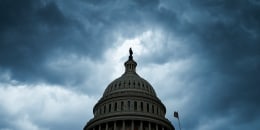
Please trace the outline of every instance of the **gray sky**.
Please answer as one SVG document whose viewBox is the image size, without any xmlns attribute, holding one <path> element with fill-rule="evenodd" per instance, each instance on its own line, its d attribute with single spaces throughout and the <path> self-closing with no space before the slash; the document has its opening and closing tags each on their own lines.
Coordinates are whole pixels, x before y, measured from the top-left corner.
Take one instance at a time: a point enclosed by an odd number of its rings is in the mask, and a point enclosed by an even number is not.
<svg viewBox="0 0 260 130">
<path fill-rule="evenodd" d="M 177 120 L 173 118 L 173 112 L 178 110 L 183 130 L 240 130 L 249 129 L 256 130 L 260 128 L 260 105 L 259 101 L 260 83 L 260 2 L 256 0 L 217 0 L 213 1 L 203 0 L 123 0 L 112 1 L 104 0 L 99 1 L 91 0 L 75 0 L 71 1 L 53 0 L 0 0 L 0 7 L 0 130 L 71 130 L 82 129 L 87 121 L 93 117 L 92 110 L 93 106 L 102 95 L 108 84 L 124 72 L 123 64 L 127 59 L 129 46 L 134 50 L 134 58 L 138 63 L 137 72 L 152 84 L 158 96 L 167 107 L 167 117 L 178 129 Z"/>
</svg>

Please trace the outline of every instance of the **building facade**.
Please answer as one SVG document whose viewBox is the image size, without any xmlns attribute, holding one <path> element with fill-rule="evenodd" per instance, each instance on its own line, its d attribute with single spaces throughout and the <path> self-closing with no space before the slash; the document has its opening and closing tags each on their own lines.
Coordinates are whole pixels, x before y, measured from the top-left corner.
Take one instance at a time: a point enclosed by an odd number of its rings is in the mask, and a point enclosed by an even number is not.
<svg viewBox="0 0 260 130">
<path fill-rule="evenodd" d="M 151 84 L 141 77 L 136 73 L 136 69 L 137 63 L 133 60 L 132 51 L 130 47 L 130 54 L 129 58 L 125 63 L 125 71 L 123 75 L 115 80 L 109 84 L 100 100 L 96 104 L 93 109 L 94 117 L 86 125 L 83 130 L 175 130 L 174 126 L 170 122 L 169 120 L 165 118 L 166 110 L 164 105 L 157 96 Z"/>
</svg>

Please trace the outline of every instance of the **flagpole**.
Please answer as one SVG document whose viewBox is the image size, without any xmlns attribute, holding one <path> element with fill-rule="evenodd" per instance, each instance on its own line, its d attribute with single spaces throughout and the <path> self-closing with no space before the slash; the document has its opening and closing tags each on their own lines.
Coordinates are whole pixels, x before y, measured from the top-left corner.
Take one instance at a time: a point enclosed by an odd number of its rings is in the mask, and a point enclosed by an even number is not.
<svg viewBox="0 0 260 130">
<path fill-rule="evenodd" d="M 178 119 L 179 129 L 181 130 L 181 128 L 179 116 L 178 112 L 175 111 L 174 113 L 174 117 Z"/>
<path fill-rule="evenodd" d="M 181 127 L 179 118 L 178 117 L 179 129 L 181 130 Z"/>
</svg>

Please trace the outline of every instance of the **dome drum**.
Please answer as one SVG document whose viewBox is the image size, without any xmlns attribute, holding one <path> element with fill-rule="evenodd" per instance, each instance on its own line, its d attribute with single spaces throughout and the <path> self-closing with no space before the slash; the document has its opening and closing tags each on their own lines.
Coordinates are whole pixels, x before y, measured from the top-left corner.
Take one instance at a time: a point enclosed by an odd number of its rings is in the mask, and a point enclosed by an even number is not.
<svg viewBox="0 0 260 130">
<path fill-rule="evenodd" d="M 119 98 L 103 101 L 98 103 L 94 108 L 93 112 L 95 117 L 97 116 L 97 117 L 101 115 L 103 116 L 107 114 L 120 113 L 127 113 L 131 112 L 140 113 L 150 113 L 154 115 L 155 116 L 160 116 L 164 117 L 166 112 L 165 106 L 160 102 L 148 99 L 144 99 L 140 97 L 119 97 Z"/>
</svg>

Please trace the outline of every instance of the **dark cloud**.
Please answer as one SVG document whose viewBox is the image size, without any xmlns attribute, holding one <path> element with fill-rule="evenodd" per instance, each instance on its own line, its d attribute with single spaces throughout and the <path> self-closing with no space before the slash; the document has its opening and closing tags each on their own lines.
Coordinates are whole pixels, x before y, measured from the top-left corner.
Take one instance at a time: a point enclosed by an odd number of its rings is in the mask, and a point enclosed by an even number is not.
<svg viewBox="0 0 260 130">
<path fill-rule="evenodd" d="M 183 129 L 200 129 L 204 124 L 213 125 L 209 129 L 245 129 L 245 126 L 253 129 L 259 127 L 258 123 L 260 114 L 258 110 L 260 108 L 258 100 L 259 96 L 260 58 L 260 3 L 255 0 L 243 0 L 231 1 L 227 0 L 209 1 L 205 0 L 165 1 L 160 1 L 156 0 L 150 1 L 141 0 L 127 1 L 98 1 L 94 0 L 84 1 L 63 2 L 57 1 L 42 1 L 26 0 L 22 1 L 6 0 L 1 0 L 0 5 L 0 72 L 10 72 L 12 79 L 24 82 L 36 82 L 40 81 L 44 82 L 60 84 L 80 84 L 88 77 L 90 77 L 94 70 L 89 70 L 85 76 L 82 72 L 73 73 L 74 69 L 63 71 L 57 71 L 50 68 L 47 64 L 58 59 L 67 59 L 70 54 L 76 55 L 77 58 L 86 57 L 96 61 L 102 60 L 101 56 L 106 48 L 113 46 L 118 37 L 130 39 L 140 35 L 145 31 L 161 29 L 160 33 L 163 37 L 163 47 L 144 55 L 140 64 L 146 65 L 151 63 L 162 65 L 171 61 L 177 61 L 188 58 L 195 58 L 196 62 L 191 69 L 180 76 L 186 88 L 185 90 L 180 90 L 181 94 L 179 98 L 187 96 L 192 98 L 184 105 L 183 116 Z M 8 127 L 6 121 L 2 119 L 0 125 Z M 143 45 L 149 43 L 154 41 L 141 41 Z M 184 91 L 188 91 L 192 92 L 186 95 Z M 224 123 L 218 124 L 220 120 L 224 120 Z"/>
<path fill-rule="evenodd" d="M 101 54 L 99 52 L 103 48 L 101 44 L 103 40 L 96 40 L 99 34 L 94 35 L 90 32 L 83 30 L 83 25 L 78 21 L 64 15 L 57 4 L 58 3 L 52 2 L 27 0 L 25 1 L 5 1 L 1 1 L 1 22 L 0 26 L 1 30 L 0 41 L 1 42 L 0 47 L 0 64 L 2 69 L 10 70 L 11 74 L 11 77 L 19 81 L 28 82 L 43 80 L 52 83 L 63 83 L 61 75 L 51 72 L 45 64 L 50 59 L 55 58 L 61 55 L 67 55 L 71 53 L 75 53 L 79 55 L 88 55 L 92 57 L 97 57 Z"/>
<path fill-rule="evenodd" d="M 194 35 L 188 41 L 191 47 L 196 46 L 190 54 L 198 55 L 199 61 L 203 61 L 193 68 L 198 70 L 194 73 L 190 72 L 189 80 L 194 81 L 192 91 L 194 92 L 191 109 L 195 110 L 185 116 L 188 122 L 187 129 L 191 129 L 201 124 L 200 120 L 196 123 L 195 119 L 189 119 L 187 118 L 197 118 L 203 120 L 210 120 L 227 119 L 227 124 L 232 124 L 237 126 L 229 129 L 240 129 L 239 126 L 243 129 L 243 125 L 249 125 L 253 124 L 255 120 L 259 120 L 259 114 L 258 109 L 260 108 L 257 94 L 260 90 L 258 86 L 259 82 L 258 78 L 260 69 L 260 46 L 258 43 L 260 40 L 260 34 L 259 30 L 260 16 L 259 4 L 256 4 L 252 1 L 190 1 L 190 4 L 197 17 L 186 26 L 182 27 L 186 31 L 188 26 L 191 30 L 187 30 Z M 222 128 L 220 126 L 212 128 L 217 129 Z M 185 35 L 180 36 L 185 38 Z M 228 127 L 222 127 L 226 129 Z M 254 127 L 260 126 L 256 125 Z"/>
<path fill-rule="evenodd" d="M 1 68 L 4 68 L 10 70 L 14 79 L 23 80 L 30 80 L 30 78 L 40 77 L 44 71 L 44 66 L 42 65 L 47 56 L 49 56 L 47 51 L 52 51 L 54 47 L 58 46 L 62 46 L 62 44 L 58 45 L 59 44 L 55 41 L 65 34 L 64 29 L 65 28 L 69 30 L 66 26 L 70 26 L 69 20 L 65 18 L 59 10 L 55 3 L 49 3 L 43 6 L 42 3 L 34 1 L 23 1 L 19 2 L 15 1 L 1 1 L 1 25 L 0 25 L 2 29 L 0 38 L 1 42 L 1 55 L 0 53 Z"/>
<path fill-rule="evenodd" d="M 24 82 L 46 81 L 52 83 L 64 84 L 64 78 L 67 79 L 78 80 L 70 76 L 69 77 L 70 72 L 59 72 L 59 74 L 46 66 L 46 62 L 61 56 L 63 57 L 70 54 L 74 54 L 83 57 L 87 56 L 96 59 L 102 54 L 102 50 L 115 42 L 115 37 L 112 32 L 120 32 L 123 37 L 133 37 L 142 31 L 141 27 L 146 24 L 144 14 L 140 13 L 147 8 L 151 8 L 155 6 L 158 1 L 153 2 L 151 7 L 140 1 L 127 2 L 89 1 L 77 1 L 87 7 L 83 10 L 77 10 L 78 7 L 83 5 L 73 4 L 69 2 L 64 2 L 56 3 L 53 1 L 36 1 L 28 0 L 23 2 L 11 1 L 1 1 L 1 23 L 0 28 L 2 28 L 0 39 L 1 41 L 1 52 L 0 59 L 1 68 L 4 69 L 9 70 L 12 78 Z M 76 6 L 70 10 L 69 6 L 70 4 Z M 72 11 L 66 15 L 67 10 Z M 78 19 L 79 15 L 82 19 Z M 125 30 L 121 31 L 123 27 Z M 81 81 L 75 81 L 78 83 Z"/>
</svg>

